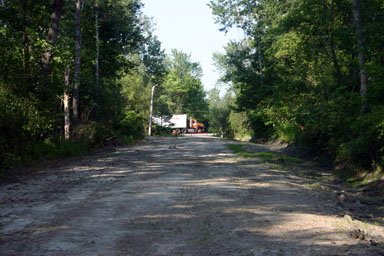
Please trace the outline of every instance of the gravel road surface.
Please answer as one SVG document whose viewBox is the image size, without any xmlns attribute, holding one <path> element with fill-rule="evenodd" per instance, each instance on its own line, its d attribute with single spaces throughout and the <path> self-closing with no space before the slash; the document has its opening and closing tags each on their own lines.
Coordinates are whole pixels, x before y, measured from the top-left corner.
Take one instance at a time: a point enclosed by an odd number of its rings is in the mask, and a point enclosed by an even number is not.
<svg viewBox="0 0 384 256">
<path fill-rule="evenodd" d="M 341 215 L 337 200 L 328 192 L 310 189 L 302 184 L 298 178 L 293 178 L 267 165 L 260 159 L 245 159 L 235 155 L 227 148 L 229 143 L 238 143 L 208 136 L 177 137 L 149 138 L 134 146 L 119 147 L 111 152 L 105 152 L 36 173 L 23 178 L 19 182 L 1 185 L 0 190 L 0 255 L 198 255 L 240 255 L 249 256 L 264 255 L 289 256 L 311 255 L 384 255 L 383 239 L 384 227 L 355 220 L 348 215 Z"/>
</svg>

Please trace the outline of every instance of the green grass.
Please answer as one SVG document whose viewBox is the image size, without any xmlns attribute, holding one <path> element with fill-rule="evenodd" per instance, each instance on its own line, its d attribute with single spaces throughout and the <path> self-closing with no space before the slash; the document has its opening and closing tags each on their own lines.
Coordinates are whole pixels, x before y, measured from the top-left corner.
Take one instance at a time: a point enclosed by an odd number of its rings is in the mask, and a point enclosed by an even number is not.
<svg viewBox="0 0 384 256">
<path fill-rule="evenodd" d="M 3 152 L 3 154 L 0 153 L 0 179 L 3 179 L 7 177 L 16 173 L 22 173 L 22 166 L 27 164 L 28 165 L 33 164 L 34 166 L 38 163 L 42 161 L 46 161 L 86 155 L 90 153 L 92 150 L 91 146 L 87 143 L 78 142 L 72 141 L 63 141 L 51 139 L 47 139 L 42 141 L 33 141 L 26 145 L 23 149 L 20 154 Z"/>
<path fill-rule="evenodd" d="M 23 156 L 23 160 L 28 162 L 29 161 L 38 159 L 43 160 L 50 160 L 68 157 L 81 156 L 90 153 L 91 149 L 90 144 L 86 143 L 71 141 L 61 141 L 57 140 L 57 141 L 47 139 L 47 140 L 43 141 L 39 141 L 29 144 L 25 147 L 25 151 Z"/>
<path fill-rule="evenodd" d="M 235 153 L 244 152 L 245 150 L 244 146 L 240 144 L 229 144 L 228 146 L 230 150 L 231 150 Z"/>
<path fill-rule="evenodd" d="M 378 170 L 378 171 L 362 173 L 354 177 L 351 177 L 347 179 L 347 184 L 351 187 L 356 188 L 364 186 L 368 186 L 373 183 L 377 181 L 382 180 L 384 179 L 384 172 L 383 172 L 380 170 Z"/>
<path fill-rule="evenodd" d="M 266 166 L 270 169 L 282 173 L 286 174 L 290 174 L 294 176 L 302 178 L 306 178 L 314 181 L 320 184 L 311 184 L 303 185 L 308 188 L 316 190 L 316 189 L 327 190 L 326 186 L 322 184 L 333 184 L 333 179 L 329 176 L 324 176 L 320 171 L 311 169 L 308 165 L 312 165 L 311 163 L 302 159 L 274 153 L 266 152 L 259 152 L 255 153 L 247 152 L 245 146 L 241 144 L 228 144 L 229 149 L 230 149 L 236 154 L 244 157 L 261 159 Z M 285 161 L 281 161 L 282 158 Z"/>
<path fill-rule="evenodd" d="M 251 158 L 261 158 L 265 160 L 266 161 L 276 161 L 280 159 L 282 159 L 287 162 L 298 163 L 302 163 L 306 162 L 302 159 L 288 156 L 284 155 L 267 152 L 261 152 L 253 153 L 247 152 L 244 146 L 240 144 L 229 144 L 228 146 L 230 150 L 232 150 L 235 154 L 240 155 L 244 157 Z"/>
</svg>

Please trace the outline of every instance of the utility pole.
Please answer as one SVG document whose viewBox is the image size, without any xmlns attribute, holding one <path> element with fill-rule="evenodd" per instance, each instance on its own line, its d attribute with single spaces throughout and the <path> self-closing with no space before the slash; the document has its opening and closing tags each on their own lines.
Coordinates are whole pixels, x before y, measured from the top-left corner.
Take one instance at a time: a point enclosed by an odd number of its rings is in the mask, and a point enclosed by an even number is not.
<svg viewBox="0 0 384 256">
<path fill-rule="evenodd" d="M 152 124 L 152 120 L 153 104 L 153 99 L 154 95 L 155 87 L 157 87 L 157 85 L 153 85 L 155 86 L 152 86 L 151 98 L 150 109 L 149 124 L 148 132 L 148 136 L 151 136 Z"/>
</svg>

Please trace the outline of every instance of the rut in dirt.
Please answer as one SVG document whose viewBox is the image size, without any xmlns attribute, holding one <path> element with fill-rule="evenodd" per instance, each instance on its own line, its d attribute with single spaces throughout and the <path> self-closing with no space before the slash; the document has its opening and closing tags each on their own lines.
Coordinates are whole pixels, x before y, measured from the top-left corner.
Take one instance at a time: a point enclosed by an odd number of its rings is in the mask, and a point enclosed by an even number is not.
<svg viewBox="0 0 384 256">
<path fill-rule="evenodd" d="M 20 183 L 6 185 L 0 188 L 1 198 L 0 255 L 6 255 L 384 255 L 382 240 L 383 228 L 356 221 L 339 215 L 337 201 L 329 193 L 307 189 L 296 180 L 266 165 L 259 159 L 245 159 L 237 157 L 228 148 L 228 140 L 206 136 L 188 136 L 184 137 L 154 138 L 147 139 L 140 145 L 117 148 L 115 152 L 88 158 L 76 164 L 56 168 L 25 179 Z"/>
</svg>

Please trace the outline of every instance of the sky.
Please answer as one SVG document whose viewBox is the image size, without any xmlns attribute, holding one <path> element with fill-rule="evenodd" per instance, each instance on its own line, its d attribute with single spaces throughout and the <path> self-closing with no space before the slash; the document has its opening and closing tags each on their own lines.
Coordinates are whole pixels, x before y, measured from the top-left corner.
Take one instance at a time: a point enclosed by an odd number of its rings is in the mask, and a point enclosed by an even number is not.
<svg viewBox="0 0 384 256">
<path fill-rule="evenodd" d="M 192 61 L 200 63 L 203 70 L 202 82 L 205 90 L 209 90 L 213 88 L 219 78 L 219 73 L 214 66 L 212 57 L 213 53 L 218 52 L 224 53 L 224 46 L 232 39 L 234 39 L 238 36 L 233 31 L 227 35 L 223 32 L 219 31 L 220 25 L 214 23 L 214 18 L 208 5 L 209 0 L 141 0 L 144 4 L 143 13 L 148 16 L 153 18 L 155 25 L 155 34 L 162 43 L 162 47 L 169 54 L 174 48 L 190 54 Z"/>
</svg>

